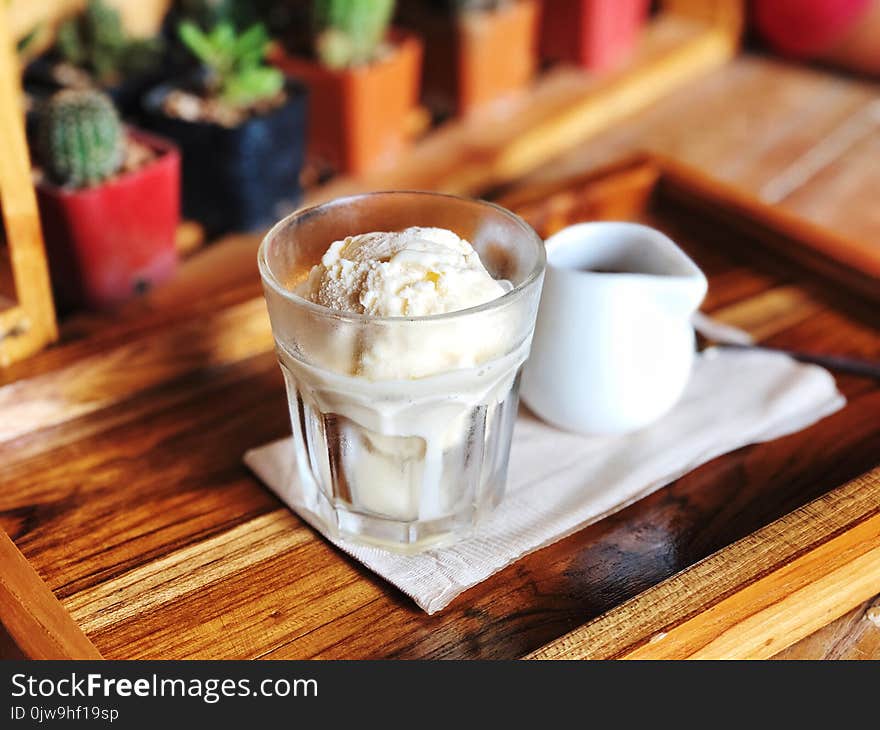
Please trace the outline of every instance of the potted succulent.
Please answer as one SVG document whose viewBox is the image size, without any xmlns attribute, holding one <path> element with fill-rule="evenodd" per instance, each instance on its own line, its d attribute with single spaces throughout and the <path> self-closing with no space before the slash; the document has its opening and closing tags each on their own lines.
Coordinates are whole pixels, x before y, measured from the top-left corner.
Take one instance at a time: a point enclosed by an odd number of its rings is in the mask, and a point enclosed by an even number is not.
<svg viewBox="0 0 880 730">
<path fill-rule="evenodd" d="M 310 92 L 309 131 L 308 151 L 310 158 L 340 171 L 358 174 L 389 165 L 408 143 L 408 122 L 418 103 L 422 48 L 420 40 L 411 33 L 389 28 L 395 5 L 394 0 L 315 0 L 313 4 L 312 31 L 308 48 L 276 49 L 272 61 L 286 72 L 303 80 Z"/>
<path fill-rule="evenodd" d="M 269 41 L 264 26 L 258 23 L 239 33 L 229 21 L 220 21 L 208 32 L 189 20 L 179 24 L 179 35 L 184 45 L 202 65 L 202 72 L 176 82 L 163 84 L 150 91 L 143 100 L 148 127 L 178 142 L 183 156 L 183 214 L 202 222 L 210 236 L 232 230 L 247 231 L 267 226 L 298 204 L 301 193 L 299 178 L 305 147 L 306 95 L 303 87 L 264 62 Z"/>
<path fill-rule="evenodd" d="M 133 38 L 125 32 L 118 9 L 109 6 L 102 0 L 90 0 L 82 13 L 63 22 L 58 28 L 55 43 L 47 55 L 37 60 L 28 67 L 25 74 L 25 84 L 32 89 L 56 90 L 60 88 L 98 88 L 108 93 L 124 116 L 132 116 L 139 112 L 140 96 L 166 73 L 164 44 L 160 36 L 149 38 Z"/>
<path fill-rule="evenodd" d="M 649 0 L 544 0 L 541 24 L 541 56 L 546 59 L 566 61 L 596 71 L 605 71 L 613 68 L 626 58 L 633 49 L 646 18 L 650 5 Z"/>
<path fill-rule="evenodd" d="M 441 115 L 449 113 L 467 114 L 505 100 L 528 86 L 533 78 L 537 64 L 537 51 L 540 10 L 538 0 L 429 0 L 418 3 L 406 3 L 401 10 L 402 17 L 426 38 L 423 90 L 428 104 Z"/>
<path fill-rule="evenodd" d="M 172 275 L 176 265 L 175 236 L 179 221 L 180 157 L 175 147 L 166 141 L 123 126 L 110 98 L 95 90 L 63 90 L 56 93 L 41 110 L 35 149 L 38 203 L 53 283 L 60 309 L 79 306 L 102 307 L 118 303 Z"/>
</svg>

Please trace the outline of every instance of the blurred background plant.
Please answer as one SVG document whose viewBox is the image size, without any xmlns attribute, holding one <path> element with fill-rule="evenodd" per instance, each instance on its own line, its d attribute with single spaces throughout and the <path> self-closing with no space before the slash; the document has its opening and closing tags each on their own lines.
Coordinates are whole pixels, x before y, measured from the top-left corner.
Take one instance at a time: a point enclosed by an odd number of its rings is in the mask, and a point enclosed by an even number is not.
<svg viewBox="0 0 880 730">
<path fill-rule="evenodd" d="M 179 18 L 195 23 L 205 31 L 221 23 L 232 23 L 236 28 L 252 24 L 255 20 L 253 3 L 240 0 L 178 0 L 175 7 Z"/>
<path fill-rule="evenodd" d="M 396 4 L 394 0 L 315 0 L 313 7 L 314 50 L 321 62 L 327 67 L 336 69 L 353 67 L 371 62 L 381 55 Z"/>
<path fill-rule="evenodd" d="M 83 13 L 65 21 L 58 28 L 55 47 L 61 60 L 86 71 L 102 86 L 112 86 L 129 77 L 151 72 L 161 64 L 164 47 L 161 37 L 141 38 L 130 37 L 124 30 L 119 12 L 101 0 L 89 0 Z"/>
<path fill-rule="evenodd" d="M 195 23 L 205 31 L 222 22 L 230 23 L 237 29 L 245 29 L 258 22 L 263 24 L 271 35 L 289 32 L 292 26 L 300 25 L 307 16 L 308 7 L 304 0 L 291 1 L 287 0 L 177 0 L 174 6 L 172 16 L 177 23 L 185 19 Z"/>
<path fill-rule="evenodd" d="M 203 66 L 206 72 L 205 86 L 209 93 L 215 96 L 224 103 L 237 108 L 249 107 L 263 100 L 277 96 L 284 87 L 284 76 L 278 69 L 268 66 L 265 61 L 269 40 L 266 27 L 258 22 L 239 34 L 231 21 L 225 20 L 219 22 L 208 31 L 204 31 L 193 21 L 182 21 L 178 29 L 180 38 L 186 47 Z"/>
</svg>

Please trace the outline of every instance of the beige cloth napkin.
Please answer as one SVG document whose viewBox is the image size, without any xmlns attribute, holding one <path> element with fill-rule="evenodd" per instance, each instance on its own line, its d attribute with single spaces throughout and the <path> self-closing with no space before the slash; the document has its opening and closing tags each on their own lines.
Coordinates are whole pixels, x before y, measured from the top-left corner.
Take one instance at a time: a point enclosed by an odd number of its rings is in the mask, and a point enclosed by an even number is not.
<svg viewBox="0 0 880 730">
<path fill-rule="evenodd" d="M 766 441 L 803 429 L 844 406 L 845 402 L 829 372 L 815 366 L 800 364 L 780 353 L 710 349 L 698 357 L 686 393 L 673 411 L 654 425 L 627 436 L 589 438 L 559 431 L 543 423 L 523 409 L 515 426 L 506 496 L 494 513 L 467 538 L 453 545 L 405 556 L 339 539 L 332 542 L 409 595 L 429 614 L 441 610 L 457 595 L 525 555 L 551 543 L 634 502 L 715 457 L 751 443 Z M 244 462 L 290 507 L 318 530 L 322 529 L 303 507 L 293 465 L 294 451 L 289 438 L 247 452 Z"/>
</svg>

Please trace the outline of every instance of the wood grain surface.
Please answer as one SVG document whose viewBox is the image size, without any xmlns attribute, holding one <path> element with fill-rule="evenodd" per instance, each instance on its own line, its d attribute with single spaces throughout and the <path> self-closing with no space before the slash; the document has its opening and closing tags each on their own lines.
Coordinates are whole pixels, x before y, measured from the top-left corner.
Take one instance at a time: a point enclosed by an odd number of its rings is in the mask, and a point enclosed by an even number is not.
<svg viewBox="0 0 880 730">
<path fill-rule="evenodd" d="M 876 246 L 880 227 L 880 209 L 874 203 L 880 184 L 880 167 L 871 163 L 880 152 L 880 86 L 875 82 L 756 54 L 743 54 L 719 71 L 698 78 L 622 124 L 612 126 L 517 181 L 516 186 L 527 190 L 534 185 L 567 179 L 640 150 L 664 154 L 746 190 L 759 200 L 782 208 L 849 239 Z"/>
<path fill-rule="evenodd" d="M 809 660 L 819 658 L 834 660 L 876 660 L 880 655 L 880 594 L 856 607 L 835 621 L 828 624 L 807 637 L 776 654 L 773 658 L 779 660 Z"/>
<path fill-rule="evenodd" d="M 21 405 L 15 425 L 0 446 L 0 523 L 98 650 L 107 658 L 518 657 L 534 651 L 672 577 L 710 555 L 877 466 L 880 443 L 880 389 L 876 382 L 848 375 L 837 379 L 849 401 L 847 407 L 805 431 L 718 458 L 630 507 L 516 563 L 458 598 L 440 615 L 426 617 L 408 599 L 321 540 L 253 479 L 240 463 L 244 450 L 288 433 L 286 403 L 260 300 L 214 306 L 207 299 L 172 314 L 158 314 L 111 328 L 95 341 L 74 342 L 37 357 L 30 372 L 0 387 L 0 403 L 40 403 L 35 411 Z M 563 223 L 588 217 L 631 217 L 663 227 L 692 254 L 711 279 L 705 310 L 773 345 L 877 359 L 880 355 L 880 326 L 876 307 L 809 276 L 810 269 L 778 255 L 760 255 L 763 232 L 749 222 L 737 227 L 713 223 L 717 201 L 702 205 L 698 197 L 668 195 L 649 166 L 551 195 L 536 202 L 520 191 L 518 207 L 544 233 Z M 706 588 L 703 577 L 678 576 L 677 598 L 696 607 Z M 827 599 L 826 619 L 869 596 L 861 582 L 857 592 Z M 845 566 L 866 567 L 822 560 L 815 579 L 852 579 Z M 779 649 L 819 626 L 812 620 L 774 635 Z M 874 528 L 867 505 L 853 531 Z M 749 616 L 731 611 L 723 616 L 745 627 Z M 873 536 L 854 531 L 852 540 L 870 545 Z M 113 378 L 101 364 L 104 360 L 115 362 Z M 797 544 L 797 532 L 777 539 Z M 736 582 L 746 592 L 752 577 Z M 92 368 L 78 364 L 94 355 Z M 772 583 L 781 596 L 786 583 Z M 771 577 L 781 567 L 770 560 Z"/>
</svg>

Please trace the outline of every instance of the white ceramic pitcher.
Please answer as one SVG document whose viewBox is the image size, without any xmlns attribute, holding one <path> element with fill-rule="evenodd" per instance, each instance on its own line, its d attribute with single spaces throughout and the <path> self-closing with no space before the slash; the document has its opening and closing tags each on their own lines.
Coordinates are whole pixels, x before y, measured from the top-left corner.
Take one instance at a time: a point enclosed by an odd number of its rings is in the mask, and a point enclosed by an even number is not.
<svg viewBox="0 0 880 730">
<path fill-rule="evenodd" d="M 644 225 L 619 222 L 580 223 L 562 230 L 546 241 L 548 264 L 531 353 L 524 370 L 521 391 L 524 402 L 540 417 L 559 428 L 594 435 L 610 435 L 636 430 L 658 419 L 676 403 L 687 384 L 695 352 L 694 332 L 690 319 L 707 292 L 707 279 L 691 259 L 667 235 Z"/>
</svg>

